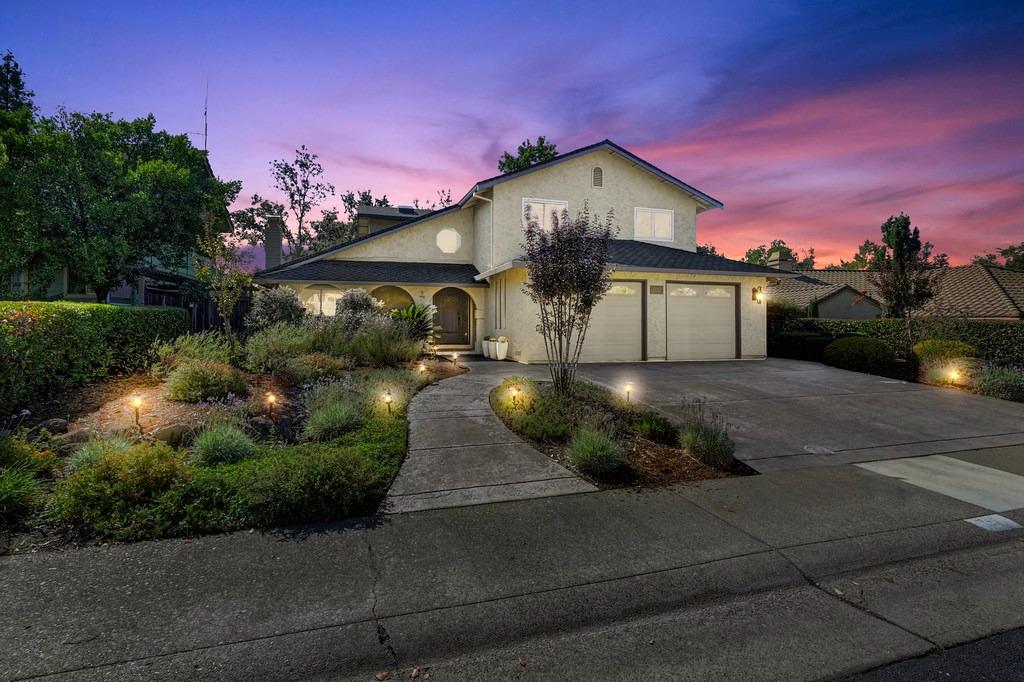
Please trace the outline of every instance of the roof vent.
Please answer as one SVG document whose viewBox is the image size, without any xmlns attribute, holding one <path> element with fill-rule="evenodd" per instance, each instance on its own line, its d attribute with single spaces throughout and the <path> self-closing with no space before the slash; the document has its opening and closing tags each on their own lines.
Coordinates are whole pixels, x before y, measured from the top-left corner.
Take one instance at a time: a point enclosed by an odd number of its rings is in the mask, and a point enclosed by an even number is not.
<svg viewBox="0 0 1024 682">
<path fill-rule="evenodd" d="M 400 205 L 398 208 L 399 213 L 410 215 L 417 215 L 417 210 L 412 206 L 404 205 Z"/>
<path fill-rule="evenodd" d="M 592 187 L 599 188 L 603 187 L 603 169 L 599 166 L 595 166 L 592 171 Z"/>
</svg>

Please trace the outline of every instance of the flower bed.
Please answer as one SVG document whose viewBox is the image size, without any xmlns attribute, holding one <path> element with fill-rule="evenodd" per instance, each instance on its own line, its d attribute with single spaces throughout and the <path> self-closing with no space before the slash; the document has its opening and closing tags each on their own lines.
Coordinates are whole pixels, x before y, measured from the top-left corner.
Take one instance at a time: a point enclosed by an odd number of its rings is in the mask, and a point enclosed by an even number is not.
<svg viewBox="0 0 1024 682">
<path fill-rule="evenodd" d="M 585 381 L 577 381 L 573 397 L 567 401 L 557 394 L 551 385 L 519 377 L 510 377 L 490 393 L 490 403 L 495 412 L 510 429 L 561 464 L 603 487 L 634 485 L 648 487 L 749 473 L 749 469 L 732 457 L 733 448 L 723 420 L 700 402 L 687 407 L 681 429 L 659 414 L 626 401 L 604 388 Z"/>
<path fill-rule="evenodd" d="M 406 362 L 423 343 L 406 322 L 389 318 L 376 307 L 359 316 L 304 320 L 301 324 L 278 323 L 255 335 L 240 349 L 215 333 L 191 334 L 152 349 L 157 360 L 148 375 L 129 382 L 130 392 L 114 396 L 96 386 L 92 391 L 107 398 L 101 406 L 37 423 L 19 418 L 0 434 L 0 526 L 16 552 L 45 536 L 64 539 L 130 541 L 335 520 L 372 513 L 385 494 L 405 455 L 407 403 L 423 385 L 462 371 L 445 361 Z M 373 352 L 346 354 L 382 337 Z M 74 410 L 74 401 L 56 401 L 49 408 Z"/>
</svg>

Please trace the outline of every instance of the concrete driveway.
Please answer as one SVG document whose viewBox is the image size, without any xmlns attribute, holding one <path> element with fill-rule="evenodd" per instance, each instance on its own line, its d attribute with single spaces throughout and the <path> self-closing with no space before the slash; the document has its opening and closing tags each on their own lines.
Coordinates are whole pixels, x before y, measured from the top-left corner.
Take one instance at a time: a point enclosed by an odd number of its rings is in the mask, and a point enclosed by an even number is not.
<svg viewBox="0 0 1024 682">
<path fill-rule="evenodd" d="M 728 418 L 731 436 L 737 445 L 737 456 L 760 472 L 937 454 L 1024 443 L 1024 404 L 983 397 L 952 389 L 938 388 L 836 369 L 816 363 L 779 359 L 759 361 L 638 363 L 580 365 L 581 376 L 621 391 L 624 385 L 631 382 L 633 399 L 653 406 L 669 416 L 678 418 L 683 399 L 702 398 Z"/>
</svg>

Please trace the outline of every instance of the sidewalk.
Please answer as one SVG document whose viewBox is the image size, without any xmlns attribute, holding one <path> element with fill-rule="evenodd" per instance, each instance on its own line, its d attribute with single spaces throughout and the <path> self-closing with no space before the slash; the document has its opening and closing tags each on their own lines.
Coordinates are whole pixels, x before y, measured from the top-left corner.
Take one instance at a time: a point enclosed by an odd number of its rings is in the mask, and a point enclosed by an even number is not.
<svg viewBox="0 0 1024 682">
<path fill-rule="evenodd" d="M 390 514 L 597 491 L 596 487 L 580 478 L 525 442 L 509 430 L 493 412 L 489 403 L 489 392 L 506 377 L 515 374 L 546 375 L 546 369 L 496 362 L 470 361 L 472 372 L 447 379 L 422 390 L 410 403 L 408 454 L 381 508 L 384 513 Z"/>
<path fill-rule="evenodd" d="M 0 680 L 67 672 L 59 679 L 292 679 L 310 677 L 371 679 L 374 671 L 437 665 L 433 680 L 555 676 L 564 664 L 577 666 L 567 677 L 629 679 L 633 674 L 802 679 L 847 674 L 1024 624 L 1024 530 L 993 533 L 965 522 L 985 509 L 849 465 L 715 481 L 652 491 L 616 490 L 388 515 L 342 524 L 269 533 L 247 533 L 0 558 Z M 1024 509 L 1004 515 L 1024 522 Z"/>
</svg>

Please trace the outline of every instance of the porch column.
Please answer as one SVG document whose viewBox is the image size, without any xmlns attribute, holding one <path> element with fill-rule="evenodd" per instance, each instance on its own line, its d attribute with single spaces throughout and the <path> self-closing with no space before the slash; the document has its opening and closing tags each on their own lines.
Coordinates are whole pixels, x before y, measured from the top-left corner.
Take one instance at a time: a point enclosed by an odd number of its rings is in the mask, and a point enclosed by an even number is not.
<svg viewBox="0 0 1024 682">
<path fill-rule="evenodd" d="M 473 330 L 474 348 L 481 353 L 483 352 L 482 337 L 481 331 L 484 327 L 485 312 L 480 305 L 474 307 L 474 319 Z"/>
</svg>

